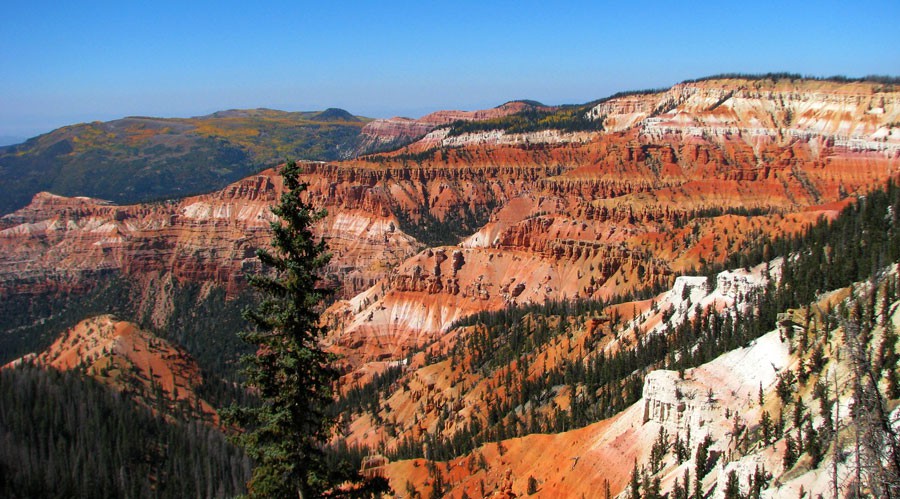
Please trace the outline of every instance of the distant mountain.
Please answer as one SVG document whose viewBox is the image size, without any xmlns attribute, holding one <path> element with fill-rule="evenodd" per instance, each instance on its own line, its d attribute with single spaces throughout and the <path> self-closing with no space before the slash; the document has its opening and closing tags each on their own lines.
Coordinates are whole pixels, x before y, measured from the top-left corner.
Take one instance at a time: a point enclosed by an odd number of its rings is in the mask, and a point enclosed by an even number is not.
<svg viewBox="0 0 900 499">
<path fill-rule="evenodd" d="M 354 116 L 345 110 L 337 108 L 329 108 L 324 111 L 315 114 L 312 118 L 318 121 L 337 122 L 359 122 L 363 121 L 358 117 Z"/>
<path fill-rule="evenodd" d="M 410 144 L 436 129 L 454 124 L 462 125 L 480 122 L 493 122 L 525 113 L 549 113 L 556 109 L 532 100 L 513 100 L 491 109 L 471 111 L 437 111 L 416 119 L 401 117 L 374 120 L 366 124 L 362 130 L 361 141 L 356 151 L 357 155 L 387 151 Z"/>
<path fill-rule="evenodd" d="M 88 196 L 125 204 L 187 196 L 217 190 L 232 182 L 289 158 L 302 160 L 333 161 L 405 146 L 436 128 L 454 123 L 485 120 L 529 110 L 552 110 L 533 101 L 512 101 L 492 109 L 475 111 L 439 111 L 415 120 L 404 118 L 373 120 L 357 116 L 338 108 L 307 112 L 287 112 L 269 109 L 232 109 L 192 118 L 131 117 L 107 122 L 96 122 L 67 126 L 14 145 L 0 146 L 0 216 L 27 205 L 36 193 L 45 191 L 67 196 Z"/>
<path fill-rule="evenodd" d="M 201 117 L 168 119 L 147 117 L 132 117 L 106 122 L 94 122 L 64 127 L 15 145 L 0 147 L 0 214 L 25 206 L 38 191 L 49 191 L 63 195 L 83 195 L 127 203 L 182 196 L 211 191 L 288 158 L 332 161 L 350 155 L 358 142 L 361 128 L 369 120 L 354 116 L 342 109 L 330 109 L 320 112 L 288 112 L 266 109 L 224 111 Z"/>
</svg>

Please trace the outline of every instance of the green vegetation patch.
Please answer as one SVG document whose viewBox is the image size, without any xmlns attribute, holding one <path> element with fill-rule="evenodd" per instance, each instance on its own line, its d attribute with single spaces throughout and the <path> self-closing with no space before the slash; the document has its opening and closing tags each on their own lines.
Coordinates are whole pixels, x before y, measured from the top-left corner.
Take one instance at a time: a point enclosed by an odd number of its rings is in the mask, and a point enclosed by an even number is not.
<svg viewBox="0 0 900 499">
<path fill-rule="evenodd" d="M 107 122 L 97 122 L 64 127 L 17 145 L 0 147 L 0 215 L 26 206 L 37 192 L 46 191 L 68 196 L 89 196 L 125 204 L 210 192 L 282 161 L 287 157 L 306 160 L 332 161 L 351 155 L 360 141 L 360 131 L 366 121 L 339 109 L 308 113 L 295 113 L 261 109 L 227 111 L 203 117 L 180 119 L 133 117 Z"/>
<path fill-rule="evenodd" d="M 448 135 L 452 137 L 468 133 L 475 133 L 496 130 L 502 130 L 508 133 L 526 133 L 547 130 L 558 130 L 566 132 L 589 131 L 603 130 L 601 122 L 587 118 L 587 112 L 591 106 L 566 106 L 555 110 L 547 111 L 531 109 L 506 116 L 480 121 L 457 121 L 449 125 Z"/>
</svg>

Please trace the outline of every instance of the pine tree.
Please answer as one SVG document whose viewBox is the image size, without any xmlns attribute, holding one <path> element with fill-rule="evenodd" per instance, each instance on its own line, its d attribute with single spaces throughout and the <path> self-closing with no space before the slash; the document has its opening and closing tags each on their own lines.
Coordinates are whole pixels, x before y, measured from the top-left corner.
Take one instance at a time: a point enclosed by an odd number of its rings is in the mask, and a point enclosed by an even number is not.
<svg viewBox="0 0 900 499">
<path fill-rule="evenodd" d="M 630 486 L 629 499 L 641 499 L 640 474 L 636 460 L 635 459 L 630 482 Z"/>
<path fill-rule="evenodd" d="M 674 499 L 688 499 L 690 491 L 690 468 L 685 466 L 683 477 L 683 485 L 684 489 L 683 493 L 680 497 L 676 495 Z"/>
<path fill-rule="evenodd" d="M 703 499 L 704 495 L 703 489 L 702 478 L 698 473 L 696 477 L 695 475 L 693 498 L 696 499 Z"/>
<path fill-rule="evenodd" d="M 804 447 L 806 451 L 812 460 L 812 465 L 814 468 L 818 466 L 823 456 L 824 451 L 822 448 L 822 444 L 819 433 L 813 426 L 812 419 L 807 420 L 804 435 L 805 440 Z"/>
<path fill-rule="evenodd" d="M 900 381 L 897 376 L 897 364 L 900 359 L 896 351 L 897 334 L 893 325 L 890 321 L 886 321 L 884 328 L 883 338 L 879 350 L 879 364 L 883 370 L 886 380 L 886 396 L 891 399 L 900 398 Z"/>
<path fill-rule="evenodd" d="M 750 490 L 748 495 L 749 499 L 760 499 L 761 492 L 766 483 L 765 472 L 764 468 L 761 468 L 757 465 L 751 478 L 750 486 Z"/>
<path fill-rule="evenodd" d="M 797 459 L 797 445 L 793 437 L 789 433 L 785 438 L 785 449 L 783 457 L 783 462 L 784 470 L 786 471 L 792 468 Z"/>
<path fill-rule="evenodd" d="M 776 392 L 781 402 L 782 406 L 787 405 L 791 400 L 791 396 L 793 392 L 793 386 L 796 381 L 793 371 L 788 370 L 782 373 L 779 373 L 777 377 L 778 381 L 776 387 Z"/>
<path fill-rule="evenodd" d="M 431 473 L 432 479 L 432 488 L 429 495 L 430 499 L 438 499 L 444 497 L 445 492 L 444 487 L 444 479 L 441 471 L 435 467 L 429 469 L 434 473 Z"/>
<path fill-rule="evenodd" d="M 798 394 L 795 404 L 793 415 L 793 424 L 794 428 L 800 430 L 802 426 L 806 416 L 805 412 L 806 408 L 802 398 Z"/>
<path fill-rule="evenodd" d="M 687 460 L 689 457 L 689 450 L 686 441 L 680 438 L 680 433 L 676 432 L 676 436 L 675 441 L 673 445 L 673 449 L 675 454 L 677 463 L 680 464 Z"/>
<path fill-rule="evenodd" d="M 319 341 L 324 332 L 319 320 L 322 303 L 332 291 L 320 285 L 319 274 L 330 259 L 324 240 L 316 242 L 311 227 L 325 216 L 324 210 L 316 210 L 301 198 L 307 186 L 300 181 L 300 169 L 295 162 L 288 162 L 280 171 L 285 185 L 280 200 L 271 210 L 278 219 L 272 223 L 272 251 L 258 250 L 257 255 L 263 265 L 274 270 L 274 274 L 251 275 L 248 281 L 264 298 L 257 308 L 245 311 L 245 317 L 254 327 L 240 336 L 256 348 L 256 354 L 243 357 L 247 384 L 254 389 L 263 402 L 259 407 L 233 407 L 225 413 L 226 420 L 246 430 L 235 439 L 256 462 L 248 487 L 251 497 L 318 497 L 325 493 L 381 491 L 387 488 L 386 480 L 379 478 L 367 481 L 348 465 L 328 466 L 325 458 L 326 444 L 333 434 L 335 419 L 328 415 L 327 408 L 333 401 L 333 386 L 339 375 L 332 365 L 333 356 L 322 349 Z"/>
<path fill-rule="evenodd" d="M 870 470 L 866 475 L 866 485 L 872 489 L 876 496 L 893 497 L 900 497 L 900 437 L 890 418 L 886 401 L 878 386 L 878 374 L 872 361 L 872 355 L 868 345 L 871 333 L 863 321 L 854 316 L 842 325 L 853 368 L 852 386 L 854 399 L 859 401 L 852 410 L 853 422 L 857 429 L 856 460 L 856 481 L 862 485 L 862 468 Z"/>
<path fill-rule="evenodd" d="M 782 410 L 779 414 L 774 426 L 774 440 L 778 440 L 782 438 L 784 430 L 784 415 Z"/>
<path fill-rule="evenodd" d="M 708 464 L 709 456 L 708 450 L 712 443 L 712 438 L 708 435 L 706 435 L 699 445 L 695 454 L 695 471 L 699 480 L 709 472 Z"/>
<path fill-rule="evenodd" d="M 644 499 L 661 499 L 661 481 L 660 477 L 656 476 L 650 481 L 644 496 Z"/>
<path fill-rule="evenodd" d="M 739 482 L 737 474 L 735 470 L 731 470 L 727 477 L 726 489 L 725 487 L 724 495 L 725 499 L 741 499 L 742 495 L 741 497 Z"/>
<path fill-rule="evenodd" d="M 772 420 L 767 411 L 764 411 L 761 418 L 760 425 L 762 432 L 762 436 L 764 444 L 767 445 L 769 444 L 772 437 Z"/>
<path fill-rule="evenodd" d="M 665 427 L 660 426 L 657 438 L 652 447 L 650 458 L 650 466 L 651 474 L 657 474 L 663 466 L 663 461 L 668 451 L 669 446 L 667 433 L 664 428 Z"/>
<path fill-rule="evenodd" d="M 681 484 L 678 477 L 676 477 L 674 483 L 672 491 L 672 499 L 686 499 L 687 495 L 685 489 Z"/>
</svg>

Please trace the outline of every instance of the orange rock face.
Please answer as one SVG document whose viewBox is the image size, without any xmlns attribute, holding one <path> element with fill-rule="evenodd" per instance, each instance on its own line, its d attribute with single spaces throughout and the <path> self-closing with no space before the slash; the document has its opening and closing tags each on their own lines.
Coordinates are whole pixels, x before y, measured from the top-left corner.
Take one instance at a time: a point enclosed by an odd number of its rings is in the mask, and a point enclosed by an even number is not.
<svg viewBox="0 0 900 499">
<path fill-rule="evenodd" d="M 342 285 L 339 299 L 325 314 L 331 328 L 326 343 L 340 358 L 348 384 L 364 382 L 390 367 L 404 365 L 407 387 L 383 395 L 384 421 L 365 415 L 346 422 L 345 434 L 352 443 L 396 447 L 403 437 L 438 433 L 448 438 L 488 412 L 492 402 L 505 397 L 501 375 L 477 376 L 446 360 L 426 365 L 425 355 L 445 353 L 478 327 L 451 329 L 452 323 L 478 312 L 531 303 L 580 298 L 606 298 L 647 285 L 669 288 L 678 274 L 708 262 L 720 262 L 758 238 L 797 231 L 822 216 L 830 217 L 852 198 L 896 176 L 900 167 L 900 110 L 897 90 L 869 83 L 717 80 L 679 85 L 665 92 L 610 99 L 587 110 L 589 117 L 603 124 L 603 131 L 510 133 L 500 130 L 450 137 L 436 126 L 461 119 L 488 119 L 524 109 L 522 102 L 479 113 L 441 112 L 415 120 L 380 120 L 365 126 L 377 146 L 425 136 L 402 150 L 334 164 L 307 163 L 308 200 L 329 212 L 318 228 L 334 254 L 327 276 Z M 241 289 L 247 272 L 258 270 L 254 250 L 267 245 L 270 207 L 282 191 L 278 175 L 269 170 L 211 194 L 152 204 L 117 206 L 97 200 L 39 194 L 29 206 L 0 220 L 0 297 L 49 291 L 79 292 L 104 273 L 117 273 L 142 282 L 165 282 L 159 276 L 226 287 L 232 295 Z M 563 446 L 551 459 L 593 455 L 592 466 L 615 459 L 585 443 L 603 428 L 597 425 L 563 437 L 535 436 L 509 446 L 509 457 L 491 461 L 529 463 L 535 446 Z M 609 341 L 599 318 L 595 324 L 548 347 L 526 376 L 578 357 L 590 345 Z M 522 492 L 529 469 L 519 466 L 513 486 L 505 487 L 502 473 L 484 477 L 497 492 Z M 562 483 L 562 471 L 545 490 L 576 495 L 599 483 Z M 564 386 L 549 396 L 563 409 L 575 395 Z M 627 318 L 652 306 L 642 301 L 615 313 Z M 391 472 L 419 476 L 424 470 L 395 462 Z M 575 474 L 587 463 L 559 464 Z M 621 490 L 624 474 L 617 474 L 611 488 Z M 479 494 L 474 481 L 464 487 L 471 497 Z M 441 414 L 449 403 L 455 417 Z"/>
<path fill-rule="evenodd" d="M 445 148 L 427 137 L 404 151 L 335 164 L 308 163 L 309 200 L 329 211 L 319 229 L 335 254 L 327 274 L 342 287 L 331 318 L 336 327 L 332 342 L 354 369 L 369 361 L 397 359 L 437 337 L 455 320 L 479 310 L 495 310 L 510 304 L 579 297 L 606 297 L 648 283 L 667 284 L 675 273 L 709 261 L 720 261 L 760 234 L 796 230 L 829 210 L 817 208 L 865 191 L 893 176 L 900 165 L 898 92 L 870 83 L 711 81 L 679 85 L 665 92 L 612 99 L 593 107 L 588 115 L 605 123 L 606 132 L 520 134 L 512 140 L 502 131 Z M 279 177 L 269 170 L 211 194 L 153 204 L 118 206 L 96 200 L 39 194 L 28 207 L 0 219 L 0 295 L 84 290 L 93 279 L 110 272 L 149 282 L 164 274 L 178 281 L 212 283 L 234 293 L 242 288 L 246 272 L 257 269 L 254 250 L 267 244 L 270 211 L 281 190 Z M 444 124 L 460 119 L 487 119 L 529 108 L 531 104 L 515 102 L 482 112 L 440 112 L 421 118 L 420 123 Z M 421 252 L 428 231 L 461 234 L 459 246 Z"/>
<path fill-rule="evenodd" d="M 29 356 L 28 361 L 40 366 L 50 367 L 63 371 L 80 369 L 93 378 L 133 397 L 139 402 L 156 409 L 164 407 L 172 411 L 178 410 L 217 424 L 218 416 L 215 409 L 195 393 L 202 382 L 202 378 L 199 367 L 184 350 L 141 329 L 136 324 L 120 321 L 109 314 L 84 320 L 61 334 L 47 350 L 37 355 Z"/>
<path fill-rule="evenodd" d="M 422 442 L 428 434 L 448 439 L 487 417 L 492 406 L 510 396 L 504 389 L 503 376 L 538 377 L 551 365 L 580 360 L 588 348 L 602 348 L 609 339 L 595 339 L 596 324 L 549 345 L 522 374 L 515 360 L 487 376 L 458 358 L 426 363 L 423 348 L 431 355 L 446 354 L 462 338 L 477 333 L 478 327 L 451 328 L 453 322 L 468 314 L 518 304 L 585 297 L 606 298 L 651 282 L 671 286 L 675 276 L 705 262 L 721 261 L 761 235 L 793 233 L 822 217 L 831 217 L 853 197 L 896 176 L 900 162 L 896 132 L 886 116 L 897 116 L 896 93 L 865 86 L 834 90 L 833 84 L 809 87 L 719 94 L 705 106 L 699 103 L 700 90 L 676 90 L 684 96 L 652 96 L 651 106 L 629 96 L 620 109 L 620 115 L 646 110 L 646 117 L 618 117 L 631 123 L 620 131 L 542 142 L 539 134 L 514 138 L 485 134 L 452 149 L 434 134 L 404 150 L 384 156 L 386 168 L 412 161 L 422 168 L 464 169 L 473 165 L 490 172 L 537 165 L 557 172 L 527 178 L 511 176 L 488 222 L 455 247 L 432 248 L 406 261 L 374 288 L 335 307 L 331 346 L 344 357 L 347 384 L 361 383 L 390 366 L 403 366 L 402 381 L 380 399 L 378 417 L 364 413 L 346 424 L 344 434 L 351 443 L 392 449 L 405 438 Z M 440 466 L 446 481 L 456 484 L 453 492 L 473 496 L 525 492 L 529 474 L 541 477 L 541 493 L 548 497 L 591 496 L 608 483 L 614 494 L 625 487 L 634 458 L 645 459 L 652 437 L 628 428 L 641 418 L 637 410 L 583 429 L 556 435 L 535 435 L 503 442 L 502 452 L 494 443 Z M 423 462 L 403 461 L 385 467 L 399 491 L 407 481 L 426 490 L 433 481 Z M 631 304 L 610 311 L 626 320 L 651 308 L 650 301 Z M 573 395 L 564 387 L 550 396 L 557 407 L 565 408 Z M 763 119 L 765 109 L 781 109 L 784 117 Z M 848 136 L 845 122 L 860 122 Z M 488 469 L 478 468 L 483 455 Z M 790 109 L 793 122 L 784 121 Z"/>
<path fill-rule="evenodd" d="M 101 271 L 115 271 L 134 278 L 160 273 L 169 274 L 179 281 L 207 282 L 226 287 L 231 294 L 241 288 L 246 271 L 256 265 L 255 250 L 268 244 L 269 223 L 274 219 L 269 209 L 280 194 L 280 178 L 270 170 L 232 185 L 217 193 L 155 204 L 120 206 L 85 198 L 66 198 L 42 193 L 26 208 L 3 218 L 0 244 L 3 248 L 0 295 L 58 290 L 78 289 L 82 281 Z M 368 287 L 385 274 L 385 269 L 397 264 L 416 250 L 416 242 L 398 229 L 396 221 L 369 186 L 340 184 L 325 175 L 313 178 L 309 194 L 331 212 L 319 228 L 326 234 L 335 257 L 328 271 L 343 282 L 345 293 L 352 294 Z"/>
</svg>

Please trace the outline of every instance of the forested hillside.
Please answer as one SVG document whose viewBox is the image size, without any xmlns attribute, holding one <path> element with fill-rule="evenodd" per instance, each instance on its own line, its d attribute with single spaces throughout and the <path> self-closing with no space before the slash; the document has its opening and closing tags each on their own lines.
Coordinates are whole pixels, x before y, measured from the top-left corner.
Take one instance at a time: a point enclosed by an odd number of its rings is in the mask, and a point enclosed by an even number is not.
<svg viewBox="0 0 900 499">
<path fill-rule="evenodd" d="M 250 462 L 241 452 L 229 443 L 219 429 L 196 421 L 184 421 L 165 418 L 79 373 L 32 367 L 26 363 L 15 368 L 0 370 L 0 496 L 12 498 L 48 497 L 113 498 L 126 497 L 231 497 L 244 491 L 244 484 L 249 476 Z"/>
<path fill-rule="evenodd" d="M 0 147 L 0 215 L 26 205 L 37 192 L 46 191 L 69 196 L 88 196 L 125 204 L 208 192 L 273 165 L 287 157 L 311 160 L 335 160 L 346 156 L 355 148 L 364 120 L 338 109 L 306 113 L 257 109 L 227 111 L 194 118 L 165 118 L 133 117 L 107 122 L 95 122 L 64 127 L 16 145 Z"/>
<path fill-rule="evenodd" d="M 657 309 L 658 289 L 605 301 L 552 302 L 477 314 L 456 323 L 449 332 L 456 342 L 426 347 L 424 359 L 412 368 L 395 367 L 348 392 L 338 407 L 348 417 L 388 428 L 383 437 L 397 444 L 386 449 L 391 460 L 420 459 L 443 461 L 469 459 L 486 445 L 534 434 L 555 434 L 579 429 L 617 415 L 641 399 L 647 374 L 658 369 L 684 372 L 710 362 L 727 353 L 748 345 L 783 322 L 786 310 L 815 309 L 822 293 L 869 280 L 874 288 L 847 307 L 817 313 L 816 331 L 837 338 L 831 330 L 852 320 L 865 340 L 863 347 L 878 358 L 875 377 L 886 381 L 884 399 L 898 398 L 895 343 L 871 332 L 876 324 L 887 324 L 898 296 L 897 278 L 884 275 L 884 269 L 900 260 L 900 234 L 897 230 L 900 190 L 892 181 L 882 189 L 872 191 L 843 210 L 834 220 L 823 219 L 794 236 L 771 239 L 762 235 L 743 253 L 733 255 L 727 264 L 706 267 L 698 286 L 710 294 L 716 287 L 716 274 L 726 268 L 762 268 L 762 286 L 740 291 L 741 306 L 704 306 L 690 302 L 695 288 L 684 286 L 678 311 L 661 302 Z M 786 383 L 812 386 L 833 354 L 824 338 L 809 331 L 786 338 L 803 358 L 800 369 L 783 375 Z M 816 422 L 815 430 L 796 424 L 802 444 L 784 459 L 792 465 L 802 452 L 813 452 L 817 464 L 836 430 Z M 439 390 L 421 377 L 429 372 L 447 372 L 447 387 Z M 403 404 L 413 403 L 419 423 L 404 421 L 397 413 Z M 450 408 L 473 405 L 480 408 L 461 420 Z M 790 404 L 793 387 L 779 388 L 784 405 Z M 682 463 L 695 449 L 677 449 Z M 765 440 L 773 442 L 789 435 L 786 431 Z M 654 317 L 663 324 L 648 331 L 646 324 L 655 324 Z M 432 481 L 440 474 L 429 468 Z M 559 351 L 570 355 L 559 359 Z"/>
</svg>

